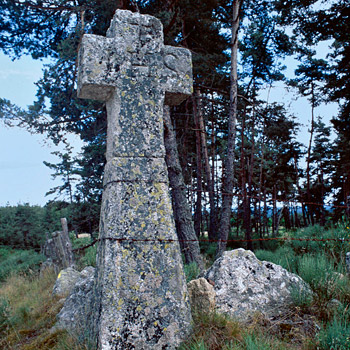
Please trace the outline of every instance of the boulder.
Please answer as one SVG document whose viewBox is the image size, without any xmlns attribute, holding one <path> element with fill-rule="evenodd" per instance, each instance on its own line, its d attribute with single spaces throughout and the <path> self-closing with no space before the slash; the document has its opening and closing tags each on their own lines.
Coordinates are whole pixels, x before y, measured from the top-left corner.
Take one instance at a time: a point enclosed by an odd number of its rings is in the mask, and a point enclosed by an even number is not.
<svg viewBox="0 0 350 350">
<path fill-rule="evenodd" d="M 82 270 L 70 294 L 65 301 L 63 307 L 57 316 L 57 322 L 54 329 L 64 329 L 71 333 L 81 336 L 88 336 L 87 332 L 89 328 L 88 321 L 92 309 L 91 306 L 93 291 L 95 269 L 90 266 Z"/>
<path fill-rule="evenodd" d="M 209 312 L 214 311 L 215 307 L 215 292 L 214 287 L 203 277 L 198 279 L 190 281 L 187 285 L 190 300 L 191 308 L 192 312 Z"/>
<path fill-rule="evenodd" d="M 213 282 L 216 296 L 216 309 L 220 312 L 225 313 L 242 321 L 249 319 L 249 316 L 257 312 L 263 314 L 267 317 L 274 317 L 284 313 L 293 302 L 292 294 L 296 292 L 312 294 L 311 290 L 307 284 L 298 276 L 289 272 L 280 266 L 266 261 L 259 261 L 252 251 L 241 249 L 225 252 L 222 257 L 216 260 L 210 269 L 205 272 L 204 277 Z"/>
<path fill-rule="evenodd" d="M 73 289 L 76 282 L 80 276 L 80 273 L 72 267 L 69 267 L 65 269 L 60 271 L 59 273 L 53 289 L 52 295 L 54 296 L 65 297 L 69 295 Z"/>
</svg>

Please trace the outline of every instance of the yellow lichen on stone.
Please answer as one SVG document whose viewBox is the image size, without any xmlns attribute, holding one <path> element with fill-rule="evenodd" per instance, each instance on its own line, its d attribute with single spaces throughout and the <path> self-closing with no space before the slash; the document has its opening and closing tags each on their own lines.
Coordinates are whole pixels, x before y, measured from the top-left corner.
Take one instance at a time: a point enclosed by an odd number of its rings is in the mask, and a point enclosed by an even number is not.
<svg viewBox="0 0 350 350">
<path fill-rule="evenodd" d="M 123 259 L 124 259 L 129 255 L 129 251 L 127 249 L 123 249 L 122 254 Z"/>
</svg>

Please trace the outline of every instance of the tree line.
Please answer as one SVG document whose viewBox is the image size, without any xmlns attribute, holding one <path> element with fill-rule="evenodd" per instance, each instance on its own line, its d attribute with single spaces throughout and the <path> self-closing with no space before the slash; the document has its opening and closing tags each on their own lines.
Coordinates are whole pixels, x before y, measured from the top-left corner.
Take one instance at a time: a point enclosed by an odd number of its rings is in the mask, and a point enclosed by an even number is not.
<svg viewBox="0 0 350 350">
<path fill-rule="evenodd" d="M 63 230 L 60 223 L 60 218 L 67 218 L 69 225 L 69 229 L 76 234 L 83 233 L 88 233 L 95 235 L 98 230 L 99 213 L 97 212 L 98 206 L 95 209 L 93 206 L 76 202 L 71 204 L 64 201 L 50 201 L 43 207 L 36 205 L 30 205 L 29 203 L 19 204 L 15 206 L 7 205 L 0 208 L 0 246 L 7 246 L 18 249 L 33 249 L 39 252 L 46 238 L 51 237 L 51 233 L 57 231 Z"/>
<path fill-rule="evenodd" d="M 77 133 L 85 143 L 79 156 L 73 157 L 68 143 L 64 152 L 55 152 L 60 161 L 56 164 L 45 163 L 53 170 L 53 176 L 62 178 L 62 185 L 52 189 L 51 194 L 63 195 L 68 204 L 86 208 L 86 221 L 95 230 L 102 190 L 106 130 L 106 106 L 99 102 L 78 99 L 76 95 L 77 53 L 83 33 L 104 35 L 116 9 L 126 9 L 158 17 L 163 23 L 165 44 L 191 49 L 193 60 L 194 92 L 182 105 L 171 108 L 165 122 L 168 167 L 176 222 L 180 237 L 201 236 L 208 230 L 208 239 L 221 241 L 216 252 L 219 256 L 225 248 L 229 234 L 243 235 L 248 241 L 248 248 L 252 248 L 251 238 L 277 234 L 281 224 L 288 229 L 316 224 L 327 225 L 350 219 L 350 42 L 349 31 L 350 4 L 344 0 L 319 2 L 315 0 L 121 0 L 115 1 L 59 0 L 4 0 L 0 5 L 0 49 L 15 59 L 27 53 L 35 59 L 50 57 L 50 63 L 45 66 L 42 79 L 38 81 L 37 100 L 26 110 L 21 110 L 9 101 L 1 99 L 0 119 L 9 124 L 22 126 L 38 133 L 46 133 L 56 143 L 65 142 L 66 133 Z M 308 144 L 304 145 L 296 140 L 300 125 L 287 106 L 261 99 L 262 91 L 272 88 L 278 82 L 282 82 L 309 100 L 309 111 L 305 111 L 304 119 L 310 119 Z M 326 125 L 316 113 L 317 106 L 334 101 L 339 107 L 339 113 L 333 116 L 332 125 Z M 292 78 L 288 77 L 282 60 L 287 57 L 295 57 L 299 64 Z M 330 49 L 326 59 L 319 59 L 315 48 L 319 42 L 327 42 Z M 331 140 L 332 129 L 336 136 Z"/>
</svg>

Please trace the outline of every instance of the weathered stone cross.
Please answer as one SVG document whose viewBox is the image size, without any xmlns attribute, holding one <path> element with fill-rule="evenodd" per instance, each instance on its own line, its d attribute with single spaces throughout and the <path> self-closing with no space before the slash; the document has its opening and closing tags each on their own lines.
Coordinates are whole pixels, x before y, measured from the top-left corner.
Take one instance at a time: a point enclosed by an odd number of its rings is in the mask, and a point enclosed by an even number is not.
<svg viewBox="0 0 350 350">
<path fill-rule="evenodd" d="M 169 194 L 163 137 L 163 104 L 178 104 L 192 93 L 192 78 L 191 55 L 187 49 L 164 46 L 161 22 L 154 17 L 118 10 L 113 19 L 106 38 L 94 35 L 84 35 L 79 57 L 78 97 L 106 101 L 108 118 L 107 149 L 100 228 L 100 241 L 95 289 L 95 328 L 99 349 L 144 349 L 176 349 L 179 343 L 189 332 L 191 318 L 179 247 L 176 237 Z"/>
</svg>

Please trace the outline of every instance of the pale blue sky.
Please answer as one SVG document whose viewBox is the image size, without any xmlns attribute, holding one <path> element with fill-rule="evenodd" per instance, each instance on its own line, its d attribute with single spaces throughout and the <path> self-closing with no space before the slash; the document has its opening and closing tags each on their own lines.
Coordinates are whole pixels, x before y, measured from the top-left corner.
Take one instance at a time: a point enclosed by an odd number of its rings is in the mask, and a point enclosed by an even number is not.
<svg viewBox="0 0 350 350">
<path fill-rule="evenodd" d="M 45 193 L 51 188 L 58 184 L 59 180 L 52 181 L 50 170 L 43 164 L 44 160 L 49 162 L 56 163 L 58 159 L 50 153 L 58 149 L 42 135 L 32 135 L 25 130 L 18 128 L 6 128 L 0 122 L 0 206 L 9 204 L 26 203 L 44 205 L 53 196 L 45 197 Z M 34 84 L 42 75 L 42 62 L 33 60 L 29 57 L 24 57 L 19 60 L 12 61 L 6 56 L 0 53 L 0 97 L 5 98 L 23 108 L 32 103 L 35 98 L 36 88 Z M 277 85 L 269 94 L 269 102 L 277 101 L 284 102 L 290 111 L 298 118 L 299 122 L 305 125 L 299 135 L 298 140 L 307 145 L 309 136 L 307 130 L 310 122 L 311 110 L 305 98 L 298 97 L 295 99 L 291 93 L 287 93 L 282 83 Z M 336 114 L 337 107 L 333 104 L 319 107 L 315 115 L 321 115 L 326 123 Z M 71 141 L 75 146 L 75 150 L 79 151 L 81 143 L 74 137 Z M 287 62 L 290 70 L 295 69 L 295 62 L 291 58 Z M 264 92 L 266 98 L 268 90 Z"/>
<path fill-rule="evenodd" d="M 0 123 L 0 207 L 7 204 L 14 205 L 18 203 L 26 203 L 44 205 L 49 199 L 53 199 L 53 196 L 45 197 L 45 193 L 51 188 L 60 183 L 59 180 L 52 181 L 50 169 L 43 164 L 43 160 L 56 163 L 58 159 L 50 153 L 58 149 L 42 135 L 33 135 L 21 128 L 9 128 Z M 23 108 L 30 104 L 35 100 L 36 88 L 34 84 L 42 75 L 42 62 L 33 60 L 29 57 L 24 57 L 19 60 L 12 61 L 6 56 L 0 53 L 0 97 L 8 99 L 12 102 Z M 79 145 L 78 141 L 73 142 Z"/>
</svg>

